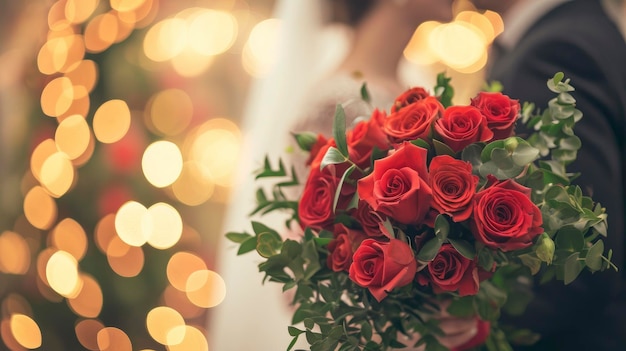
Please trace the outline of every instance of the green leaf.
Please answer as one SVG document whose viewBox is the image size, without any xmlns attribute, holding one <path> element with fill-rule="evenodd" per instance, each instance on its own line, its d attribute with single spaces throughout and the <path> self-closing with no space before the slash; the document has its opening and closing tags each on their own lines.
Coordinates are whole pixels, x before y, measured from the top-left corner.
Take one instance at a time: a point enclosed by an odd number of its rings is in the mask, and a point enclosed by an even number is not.
<svg viewBox="0 0 626 351">
<path fill-rule="evenodd" d="M 341 104 L 337 104 L 334 118 L 334 122 L 332 132 L 337 148 L 342 155 L 347 158 L 349 156 L 346 138 L 346 117 L 345 112 Z"/>
<path fill-rule="evenodd" d="M 584 238 L 582 232 L 573 227 L 567 226 L 558 231 L 555 239 L 555 243 L 556 249 L 562 250 L 566 250 L 572 252 L 578 252 L 582 250 L 584 246 Z"/>
<path fill-rule="evenodd" d="M 434 88 L 435 96 L 439 98 L 440 101 L 444 107 L 448 107 L 452 105 L 452 101 L 454 94 L 454 90 L 450 83 L 451 78 L 447 77 L 444 73 L 438 73 L 436 80 L 436 85 Z"/>
<path fill-rule="evenodd" d="M 444 215 L 439 214 L 436 218 L 434 228 L 436 237 L 443 242 L 448 236 L 450 228 L 450 225 L 448 221 Z"/>
<path fill-rule="evenodd" d="M 257 174 L 255 178 L 256 179 L 267 177 L 281 177 L 286 175 L 286 171 L 283 162 L 279 158 L 279 167 L 277 170 L 272 168 L 268 158 L 266 155 L 264 162 L 264 166 L 261 170 L 256 172 Z"/>
<path fill-rule="evenodd" d="M 585 257 L 585 262 L 587 266 L 588 266 L 590 270 L 595 271 L 601 270 L 602 266 L 602 256 L 604 252 L 604 244 L 602 240 L 599 240 L 590 248 Z"/>
<path fill-rule="evenodd" d="M 371 101 L 371 97 L 369 92 L 367 88 L 367 83 L 363 83 L 360 90 L 360 93 L 362 100 L 368 103 L 372 102 Z"/>
<path fill-rule="evenodd" d="M 447 239 L 458 252 L 466 258 L 472 260 L 476 257 L 476 251 L 473 245 L 471 244 L 467 241 L 459 239 L 453 239 L 449 237 Z"/>
<path fill-rule="evenodd" d="M 257 238 L 252 236 L 251 237 L 242 242 L 237 253 L 237 255 L 241 255 L 248 252 L 255 250 L 257 245 Z"/>
<path fill-rule="evenodd" d="M 475 315 L 474 298 L 473 296 L 465 296 L 457 299 L 453 299 L 449 306 L 447 310 L 451 315 L 459 317 L 471 317 Z"/>
<path fill-rule="evenodd" d="M 252 221 L 251 223 L 253 230 L 256 235 L 259 235 L 263 233 L 270 233 L 274 235 L 274 237 L 280 240 L 281 238 L 279 234 L 274 230 L 262 223 L 257 221 Z"/>
<path fill-rule="evenodd" d="M 416 257 L 419 261 L 425 262 L 432 261 L 438 253 L 440 248 L 445 241 L 439 237 L 436 237 L 427 241 L 423 246 L 418 253 Z"/>
<path fill-rule="evenodd" d="M 301 150 L 306 151 L 310 151 L 317 141 L 317 134 L 316 134 L 312 132 L 303 132 L 299 133 L 292 133 L 297 143 Z"/>
<path fill-rule="evenodd" d="M 579 253 L 575 252 L 567 258 L 564 267 L 564 284 L 569 284 L 575 280 L 584 268 L 584 264 L 579 260 Z"/>
<path fill-rule="evenodd" d="M 346 169 L 341 178 L 338 185 L 334 195 L 333 204 L 333 208 L 332 206 L 333 213 L 335 212 L 341 192 L 343 185 L 347 177 L 353 172 L 357 165 L 353 164 L 348 168 Z"/>
<path fill-rule="evenodd" d="M 346 162 L 349 159 L 341 153 L 341 151 L 336 148 L 332 147 L 330 147 L 325 154 L 321 162 L 320 169 L 324 169 L 327 165 L 334 164 L 338 164 Z"/>
<path fill-rule="evenodd" d="M 253 236 L 249 234 L 244 232 L 240 233 L 232 232 L 230 232 L 225 235 L 227 239 L 228 239 L 233 242 L 237 243 L 241 243 L 248 239 L 249 238 Z"/>
<path fill-rule="evenodd" d="M 541 267 L 542 262 L 539 258 L 532 256 L 529 254 L 523 254 L 518 256 L 518 257 L 522 262 L 522 263 L 530 269 L 532 275 L 536 275 L 539 271 Z"/>
<path fill-rule="evenodd" d="M 305 330 L 301 330 L 297 328 L 292 326 L 288 326 L 288 329 L 289 335 L 293 336 L 297 336 L 305 332 L 303 331 Z"/>
<path fill-rule="evenodd" d="M 446 155 L 455 156 L 456 154 L 448 145 L 438 140 L 434 139 L 433 140 L 433 144 L 437 155 Z"/>
</svg>

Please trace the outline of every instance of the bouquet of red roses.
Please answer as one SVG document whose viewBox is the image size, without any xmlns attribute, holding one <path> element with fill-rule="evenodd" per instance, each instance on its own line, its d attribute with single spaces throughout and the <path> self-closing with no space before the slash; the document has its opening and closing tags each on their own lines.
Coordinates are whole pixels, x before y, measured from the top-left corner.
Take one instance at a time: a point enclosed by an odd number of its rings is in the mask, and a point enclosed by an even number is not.
<svg viewBox="0 0 626 351">
<path fill-rule="evenodd" d="M 573 134 L 573 126 L 582 116 L 569 92 L 574 90 L 560 72 L 547 83 L 556 96 L 543 113 L 536 113 L 534 106 L 487 89 L 475 96 L 467 106 L 452 105 L 453 90 L 447 77 L 440 73 L 433 94 L 417 86 L 398 96 L 389 112 L 375 109 L 367 119 L 358 120 L 347 130 L 343 106 L 337 105 L 332 137 L 307 132 L 294 134 L 299 147 L 308 153 L 308 176 L 302 188 L 293 167 L 289 173 L 281 160 L 275 169 L 267 157 L 256 178 L 280 177 L 269 191 L 261 186 L 257 192 L 258 205 L 253 215 L 285 210 L 288 214 L 286 228 L 295 222 L 304 232 L 299 240 L 283 239 L 280 232 L 258 221 L 252 221 L 253 233 L 227 233 L 229 239 L 240 244 L 238 255 L 255 250 L 266 259 L 258 266 L 268 280 L 284 284 L 284 290 L 295 289 L 293 325 L 287 330 L 294 338 L 288 350 L 303 333 L 313 351 L 344 350 L 378 350 L 425 345 L 427 350 L 447 350 L 438 341 L 442 333 L 437 316 L 444 305 L 449 315 L 476 318 L 479 334 L 458 350 L 484 347 L 488 350 L 510 350 L 509 340 L 523 336 L 529 341 L 532 331 L 504 330 L 498 321 L 502 307 L 522 311 L 529 299 L 506 299 L 523 278 L 540 274 L 543 280 L 558 279 L 569 285 L 583 270 L 599 271 L 612 267 L 610 249 L 605 257 L 606 214 L 603 208 L 570 182 L 576 176 L 567 172 L 565 167 L 574 160 L 581 141 Z M 526 139 L 513 135 L 516 123 L 526 123 L 534 132 Z M 289 198 L 288 186 L 300 190 L 296 200 Z M 365 84 L 360 92 L 364 100 L 370 101 Z"/>
</svg>

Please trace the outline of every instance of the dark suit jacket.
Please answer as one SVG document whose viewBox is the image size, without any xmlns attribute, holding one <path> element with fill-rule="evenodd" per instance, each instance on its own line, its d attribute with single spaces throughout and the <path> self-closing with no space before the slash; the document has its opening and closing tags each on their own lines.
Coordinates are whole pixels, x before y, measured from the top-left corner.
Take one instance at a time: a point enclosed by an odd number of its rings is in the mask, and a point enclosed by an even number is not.
<svg viewBox="0 0 626 351">
<path fill-rule="evenodd" d="M 561 70 L 576 89 L 572 94 L 577 101 L 577 108 L 585 114 L 574 130 L 583 142 L 576 162 L 569 167 L 567 171 L 582 172 L 582 176 L 575 182 L 608 210 L 609 234 L 604 246 L 613 250 L 613 261 L 620 269 L 620 273 L 606 271 L 594 274 L 585 274 L 572 284 L 564 287 L 562 281 L 534 287 L 536 297 L 522 317 L 503 316 L 505 321 L 535 330 L 543 335 L 542 341 L 527 350 L 600 350 L 626 350 L 626 294 L 622 283 L 626 267 L 624 263 L 624 221 L 625 175 L 624 171 L 626 148 L 626 42 L 604 12 L 598 0 L 575 0 L 561 5 L 544 16 L 531 27 L 512 51 L 501 53 L 493 62 L 487 79 L 500 81 L 504 87 L 504 93 L 520 100 L 534 102 L 543 110 L 555 95 L 546 88 L 546 81 Z M 517 133 L 527 133 L 521 126 Z"/>
</svg>

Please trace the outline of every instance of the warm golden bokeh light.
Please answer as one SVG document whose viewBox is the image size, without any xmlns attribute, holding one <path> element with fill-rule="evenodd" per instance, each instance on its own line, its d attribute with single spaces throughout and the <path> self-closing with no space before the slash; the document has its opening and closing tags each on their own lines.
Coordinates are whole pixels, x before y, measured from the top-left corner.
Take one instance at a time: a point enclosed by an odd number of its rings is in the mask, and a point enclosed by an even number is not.
<svg viewBox="0 0 626 351">
<path fill-rule="evenodd" d="M 198 270 L 189 275 L 186 286 L 186 293 L 190 301 L 199 307 L 210 308 L 219 305 L 224 299 L 226 295 L 226 285 L 222 277 L 214 271 L 208 270 Z"/>
<path fill-rule="evenodd" d="M 204 56 L 192 50 L 187 46 L 178 54 L 171 59 L 171 64 L 174 69 L 180 76 L 189 78 L 199 76 L 208 70 L 214 60 L 212 56 Z"/>
<path fill-rule="evenodd" d="M 171 59 L 182 52 L 187 43 L 187 28 L 185 20 L 178 18 L 169 18 L 161 21 L 152 26 L 146 34 L 143 45 L 145 55 L 150 59 L 157 62 L 163 62 Z"/>
<path fill-rule="evenodd" d="M 66 0 L 65 5 L 65 16 L 71 24 L 78 24 L 83 22 L 87 20 L 93 13 L 97 7 L 99 0 Z"/>
<path fill-rule="evenodd" d="M 107 214 L 97 222 L 94 232 L 94 239 L 96 246 L 102 253 L 106 253 L 109 244 L 113 238 L 117 236 L 115 229 L 115 214 Z"/>
<path fill-rule="evenodd" d="M 180 202 L 190 206 L 197 206 L 207 201 L 213 194 L 215 186 L 213 182 L 204 176 L 201 166 L 198 161 L 190 161 L 184 162 L 180 176 L 172 185 L 172 189 L 175 197 Z"/>
<path fill-rule="evenodd" d="M 24 238 L 17 233 L 10 231 L 4 231 L 0 236 L 0 272 L 7 274 L 24 274 L 29 270 L 31 259 L 31 252 L 28 244 Z"/>
<path fill-rule="evenodd" d="M 110 13 L 103 13 L 105 14 L 100 14 L 91 19 L 87 24 L 84 31 L 84 36 L 85 46 L 88 52 L 95 53 L 101 52 L 109 48 L 116 40 L 118 33 L 118 20 L 116 16 Z"/>
<path fill-rule="evenodd" d="M 46 191 L 43 187 L 35 186 L 27 193 L 24 199 L 23 207 L 24 213 L 30 224 L 39 229 L 45 230 L 50 228 L 50 227 L 56 219 L 58 209 L 55 201 Z"/>
<path fill-rule="evenodd" d="M 165 305 L 174 309 L 182 315 L 186 319 L 190 319 L 195 318 L 201 315 L 205 310 L 205 309 L 198 306 L 192 303 L 187 296 L 185 292 L 179 290 L 170 285 L 166 287 L 166 288 L 163 294 L 163 298 Z"/>
<path fill-rule="evenodd" d="M 462 21 L 458 21 L 438 26 L 431 34 L 429 43 L 433 49 L 441 58 L 442 62 L 454 69 L 462 69 L 472 66 L 475 62 L 479 61 L 485 52 L 487 43 L 484 35 L 473 25 Z"/>
<path fill-rule="evenodd" d="M 55 141 L 52 139 L 45 139 L 36 146 L 31 155 L 30 162 L 30 169 L 33 175 L 36 179 L 40 181 L 41 168 L 44 162 L 52 155 L 58 151 Z"/>
<path fill-rule="evenodd" d="M 140 7 L 145 1 L 146 0 L 110 0 L 110 4 L 113 9 L 120 12 L 124 12 L 133 11 Z"/>
<path fill-rule="evenodd" d="M 187 93 L 180 89 L 167 89 L 157 93 L 150 99 L 146 108 L 147 123 L 152 126 L 157 134 L 169 136 L 174 136 L 183 132 L 189 125 L 192 119 L 193 111 L 193 104 L 191 99 Z"/>
<path fill-rule="evenodd" d="M 132 351 L 132 344 L 130 339 L 127 334 L 123 331 L 117 328 L 113 327 L 106 327 L 98 331 L 97 338 L 97 343 L 100 351 Z"/>
<path fill-rule="evenodd" d="M 201 126 L 195 133 L 190 136 L 191 144 L 189 152 L 189 159 L 197 161 L 205 178 L 209 179 L 216 184 L 223 186 L 228 186 L 232 185 L 234 172 L 238 162 L 238 158 L 241 146 L 241 138 L 240 133 L 236 125 L 230 120 L 223 118 L 214 118 Z"/>
<path fill-rule="evenodd" d="M 180 337 L 177 339 L 171 337 L 174 336 L 170 332 L 174 329 L 181 326 L 185 326 L 185 322 L 182 316 L 175 310 L 169 307 L 161 306 L 153 309 L 146 315 L 146 327 L 151 337 L 156 341 L 164 345 L 169 345 L 178 344 L 182 342 L 184 338 L 184 334 L 176 334 Z"/>
<path fill-rule="evenodd" d="M 75 170 L 68 156 L 63 152 L 56 152 L 47 158 L 42 165 L 40 173 L 40 182 L 51 195 L 58 198 L 64 195 L 70 188 L 74 182 Z"/>
<path fill-rule="evenodd" d="M 84 117 L 79 115 L 73 115 L 64 119 L 57 128 L 55 134 L 55 140 L 58 150 L 64 152 L 70 160 L 74 160 L 83 154 L 89 146 L 91 135 L 89 127 Z"/>
<path fill-rule="evenodd" d="M 168 347 L 168 351 L 208 351 L 208 344 L 205 336 L 203 332 L 199 329 L 192 326 L 185 326 L 184 332 L 176 330 L 176 334 L 184 334 L 184 338 L 181 343 L 177 344 L 173 344 Z"/>
<path fill-rule="evenodd" d="M 152 247 L 159 249 L 167 249 L 175 245 L 181 237 L 183 229 L 183 224 L 181 216 L 173 206 L 165 203 L 156 203 L 147 210 L 153 223 L 153 229 L 147 241 Z"/>
<path fill-rule="evenodd" d="M 130 128 L 131 122 L 131 116 L 130 111 L 125 101 L 117 99 L 113 99 L 102 104 L 96 111 L 93 118 L 93 130 L 96 137 L 101 143 L 113 143 L 118 141 L 124 137 Z"/>
<path fill-rule="evenodd" d="M 66 112 L 70 107 L 74 99 L 74 90 L 73 85 L 69 78 L 65 77 L 58 77 L 49 82 L 44 88 L 42 92 L 40 101 L 43 112 L 47 115 L 52 117 L 56 117 Z"/>
<path fill-rule="evenodd" d="M 93 319 L 84 319 L 75 324 L 75 333 L 80 344 L 90 351 L 98 351 L 100 350 L 98 346 L 97 337 L 98 332 L 104 328 L 104 325 L 100 321 Z"/>
<path fill-rule="evenodd" d="M 32 309 L 25 297 L 22 296 L 15 293 L 9 293 L 2 301 L 1 311 L 1 315 L 5 316 L 9 316 L 15 314 L 32 315 Z"/>
<path fill-rule="evenodd" d="M 109 244 L 106 253 L 108 264 L 114 272 L 120 276 L 125 277 L 134 277 L 138 275 L 143 268 L 145 261 L 145 256 L 142 247 L 129 246 L 116 236 Z"/>
<path fill-rule="evenodd" d="M 193 13 L 187 18 L 188 32 L 188 43 L 189 47 L 198 53 L 205 56 L 209 56 L 221 54 L 230 48 L 233 44 L 237 36 L 237 22 L 233 15 L 227 12 L 208 9 L 193 8 Z"/>
<path fill-rule="evenodd" d="M 150 221 L 147 208 L 141 204 L 135 201 L 129 201 L 121 206 L 115 216 L 115 229 L 120 239 L 129 245 L 138 247 L 144 245 L 147 241 L 152 231 L 152 221 Z"/>
<path fill-rule="evenodd" d="M 142 158 L 142 169 L 145 176 L 149 183 L 158 188 L 162 188 L 171 185 L 180 175 L 183 165 L 183 160 L 181 152 L 177 145 L 168 141 L 161 140 L 153 143 L 146 148 Z"/>
<path fill-rule="evenodd" d="M 41 331 L 38 325 L 31 317 L 21 314 L 13 314 L 10 318 L 10 328 L 13 336 L 18 343 L 23 347 L 29 349 L 34 349 L 39 348 L 42 344 L 42 338 Z"/>
<path fill-rule="evenodd" d="M 62 220 L 53 228 L 48 237 L 50 245 L 55 248 L 69 253 L 79 262 L 85 255 L 87 251 L 88 242 L 86 233 L 80 224 L 75 220 L 70 218 L 66 218 Z"/>
<path fill-rule="evenodd" d="M 83 87 L 87 93 L 92 91 L 97 81 L 98 77 L 98 67 L 94 61 L 90 60 L 82 60 L 68 69 L 64 76 L 70 79 L 75 87 L 78 86 Z"/>
<path fill-rule="evenodd" d="M 79 277 L 78 268 L 78 264 L 75 258 L 70 254 L 64 251 L 55 251 L 49 259 L 46 265 L 46 278 L 49 285 L 58 294 L 67 298 L 73 298 L 79 293 L 83 283 Z"/>
<path fill-rule="evenodd" d="M 101 311 L 103 306 L 103 294 L 99 284 L 92 276 L 85 274 L 80 274 L 80 279 L 83 283 L 81 288 L 77 295 L 67 300 L 70 307 L 76 315 L 88 318 L 97 318 Z"/>
<path fill-rule="evenodd" d="M 420 65 L 428 65 L 433 64 L 439 61 L 439 55 L 430 47 L 428 38 L 437 27 L 441 25 L 441 22 L 431 21 L 426 21 L 419 25 L 404 51 L 404 57 L 411 62 Z"/>
<path fill-rule="evenodd" d="M 179 251 L 172 255 L 167 265 L 166 272 L 168 280 L 172 286 L 181 291 L 186 291 L 188 278 L 195 272 L 207 270 L 207 266 L 203 260 L 195 254 L 188 252 Z"/>
<path fill-rule="evenodd" d="M 276 59 L 277 43 L 280 27 L 280 20 L 271 18 L 261 21 L 253 28 L 245 45 L 242 55 L 242 64 L 247 73 L 255 77 L 260 77 L 266 74 L 272 67 Z"/>
</svg>

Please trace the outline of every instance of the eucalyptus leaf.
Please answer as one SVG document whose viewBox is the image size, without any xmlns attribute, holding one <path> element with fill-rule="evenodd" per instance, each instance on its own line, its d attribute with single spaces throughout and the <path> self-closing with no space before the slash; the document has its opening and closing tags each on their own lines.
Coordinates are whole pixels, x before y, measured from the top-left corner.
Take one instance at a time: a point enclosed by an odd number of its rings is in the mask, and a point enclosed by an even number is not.
<svg viewBox="0 0 626 351">
<path fill-rule="evenodd" d="M 441 214 L 436 217 L 435 222 L 435 227 L 434 225 L 435 233 L 436 237 L 443 242 L 446 238 L 447 239 L 450 229 L 450 224 L 446 218 L 446 216 Z"/>
<path fill-rule="evenodd" d="M 584 267 L 583 262 L 579 260 L 579 253 L 575 252 L 567 258 L 564 267 L 564 275 L 563 280 L 566 285 L 574 281 L 582 271 Z"/>
<path fill-rule="evenodd" d="M 601 270 L 602 266 L 602 256 L 604 252 L 604 244 L 602 240 L 600 240 L 593 244 L 585 256 L 585 263 L 591 271 L 596 271 Z"/>
</svg>

